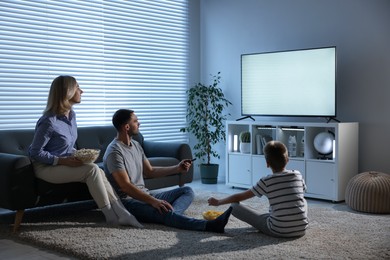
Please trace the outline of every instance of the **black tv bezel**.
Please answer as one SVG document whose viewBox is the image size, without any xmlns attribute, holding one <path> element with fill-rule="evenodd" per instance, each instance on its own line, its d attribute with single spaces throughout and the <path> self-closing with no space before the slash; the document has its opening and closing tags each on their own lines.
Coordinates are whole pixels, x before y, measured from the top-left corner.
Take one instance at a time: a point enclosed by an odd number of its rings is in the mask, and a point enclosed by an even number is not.
<svg viewBox="0 0 390 260">
<path fill-rule="evenodd" d="M 241 54 L 240 59 L 240 73 L 241 71 L 240 79 L 241 89 L 240 87 L 241 95 L 241 116 L 245 117 L 245 118 L 249 117 L 253 119 L 252 116 L 256 116 L 279 117 L 297 117 L 295 118 L 304 117 L 309 118 L 322 117 L 331 119 L 335 119 L 337 116 L 337 88 L 338 90 L 337 83 L 338 72 L 337 66 L 338 68 L 337 61 L 337 46 L 324 46 L 322 47 L 316 47 L 297 49 L 278 50 L 262 52 L 248 53 Z M 335 50 L 335 87 L 334 89 L 335 93 L 334 111 L 334 115 L 309 115 L 305 114 L 299 115 L 283 114 L 253 114 L 243 113 L 243 94 L 242 80 L 243 82 L 242 75 L 242 64 L 243 56 L 252 55 L 264 54 L 277 53 L 289 52 L 302 51 L 322 49 L 329 49 L 332 48 Z"/>
</svg>

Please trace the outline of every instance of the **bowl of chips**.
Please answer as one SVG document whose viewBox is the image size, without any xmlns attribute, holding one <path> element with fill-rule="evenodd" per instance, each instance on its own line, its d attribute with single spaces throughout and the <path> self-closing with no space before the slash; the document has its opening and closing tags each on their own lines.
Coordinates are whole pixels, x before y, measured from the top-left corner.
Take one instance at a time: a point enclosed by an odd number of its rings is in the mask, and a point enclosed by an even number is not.
<svg viewBox="0 0 390 260">
<path fill-rule="evenodd" d="M 203 211 L 202 215 L 205 220 L 213 220 L 217 218 L 218 217 L 224 213 L 221 211 L 209 210 L 204 212 Z"/>
<path fill-rule="evenodd" d="M 98 149 L 87 149 L 83 148 L 81 149 L 76 151 L 73 155 L 73 156 L 84 163 L 91 163 L 95 162 L 98 157 L 100 153 L 100 150 Z"/>
</svg>

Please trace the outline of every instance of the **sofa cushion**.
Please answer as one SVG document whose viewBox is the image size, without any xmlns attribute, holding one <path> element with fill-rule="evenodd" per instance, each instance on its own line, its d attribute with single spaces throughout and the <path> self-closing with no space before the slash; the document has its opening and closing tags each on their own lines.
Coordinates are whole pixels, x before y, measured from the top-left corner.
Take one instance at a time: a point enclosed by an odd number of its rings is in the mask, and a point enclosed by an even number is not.
<svg viewBox="0 0 390 260">
<path fill-rule="evenodd" d="M 90 149 L 98 149 L 101 151 L 96 163 L 102 162 L 103 157 L 107 147 L 112 140 L 116 137 L 116 129 L 112 126 L 95 126 L 91 127 L 78 127 L 78 137 L 76 143 L 76 148 L 79 149 L 83 148 Z"/>
<path fill-rule="evenodd" d="M 176 165 L 180 162 L 177 158 L 171 157 L 150 157 L 152 158 L 148 158 L 152 166 L 169 166 Z"/>
<path fill-rule="evenodd" d="M 33 139 L 34 135 L 34 129 L 23 129 L 21 130 L 1 130 L 0 133 L 0 150 L 2 153 L 6 153 L 18 155 L 23 155 L 28 156 L 28 151 Z"/>
</svg>

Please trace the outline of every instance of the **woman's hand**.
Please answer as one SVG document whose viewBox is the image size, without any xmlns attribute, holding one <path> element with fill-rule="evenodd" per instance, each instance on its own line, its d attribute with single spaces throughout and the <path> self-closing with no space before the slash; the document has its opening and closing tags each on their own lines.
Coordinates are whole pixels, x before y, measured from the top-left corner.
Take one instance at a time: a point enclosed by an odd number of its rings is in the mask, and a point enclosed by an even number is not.
<svg viewBox="0 0 390 260">
<path fill-rule="evenodd" d="M 208 204 L 211 206 L 219 206 L 219 200 L 213 197 L 210 197 L 208 200 Z"/>
<path fill-rule="evenodd" d="M 153 207 L 157 209 L 160 213 L 161 215 L 164 212 L 172 211 L 174 210 L 171 204 L 168 202 L 164 200 L 162 200 L 156 199 L 152 204 Z"/>
<path fill-rule="evenodd" d="M 58 161 L 58 165 L 64 165 L 72 167 L 78 167 L 84 164 L 83 163 L 83 162 L 76 158 L 72 156 L 68 157 L 60 157 Z"/>
</svg>

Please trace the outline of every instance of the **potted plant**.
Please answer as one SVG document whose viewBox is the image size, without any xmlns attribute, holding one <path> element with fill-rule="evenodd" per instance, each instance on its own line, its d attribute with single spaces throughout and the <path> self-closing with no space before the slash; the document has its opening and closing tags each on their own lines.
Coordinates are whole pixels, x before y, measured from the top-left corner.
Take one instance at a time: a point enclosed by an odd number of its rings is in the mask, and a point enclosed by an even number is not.
<svg viewBox="0 0 390 260">
<path fill-rule="evenodd" d="M 240 144 L 240 149 L 241 153 L 250 153 L 250 148 L 251 136 L 250 132 L 246 131 L 242 131 L 239 136 Z"/>
<path fill-rule="evenodd" d="M 199 164 L 202 183 L 212 184 L 217 183 L 219 165 L 217 164 L 211 163 L 211 158 L 214 157 L 219 159 L 220 156 L 213 146 L 221 141 L 225 141 L 224 121 L 226 120 L 227 114 L 224 113 L 224 109 L 233 103 L 226 99 L 222 90 L 219 85 L 221 77 L 219 71 L 218 74 L 213 76 L 213 83 L 210 85 L 199 83 L 187 90 L 188 97 L 187 106 L 187 113 L 186 117 L 188 121 L 187 127 L 181 128 L 180 132 L 188 132 L 194 135 L 197 141 L 193 148 L 195 157 L 201 160 L 202 163 Z"/>
</svg>

